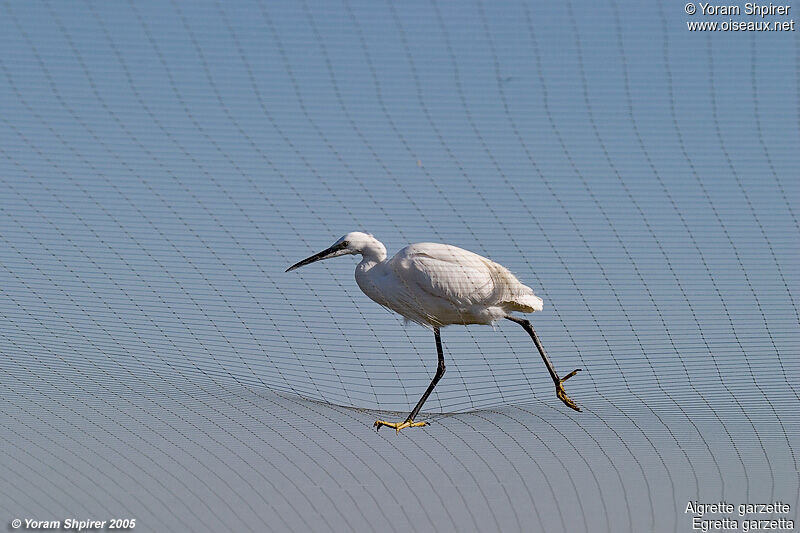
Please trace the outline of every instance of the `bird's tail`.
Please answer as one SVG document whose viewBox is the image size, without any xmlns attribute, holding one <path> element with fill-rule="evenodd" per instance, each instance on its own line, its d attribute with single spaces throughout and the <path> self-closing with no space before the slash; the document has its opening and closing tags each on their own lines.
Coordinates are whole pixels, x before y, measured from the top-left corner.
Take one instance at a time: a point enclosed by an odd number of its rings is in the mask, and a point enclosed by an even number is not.
<svg viewBox="0 0 800 533">
<path fill-rule="evenodd" d="M 533 294 L 525 294 L 523 295 L 519 295 L 512 300 L 513 301 L 503 302 L 514 311 L 517 311 L 525 313 L 529 313 L 543 310 L 543 300 L 535 295 Z"/>
<path fill-rule="evenodd" d="M 500 301 L 507 310 L 528 313 L 543 310 L 543 300 L 534 294 L 533 290 L 529 287 L 523 284 L 509 271 L 503 266 L 488 260 L 486 260 L 493 279 L 495 292 L 497 300 L 495 301 Z"/>
</svg>

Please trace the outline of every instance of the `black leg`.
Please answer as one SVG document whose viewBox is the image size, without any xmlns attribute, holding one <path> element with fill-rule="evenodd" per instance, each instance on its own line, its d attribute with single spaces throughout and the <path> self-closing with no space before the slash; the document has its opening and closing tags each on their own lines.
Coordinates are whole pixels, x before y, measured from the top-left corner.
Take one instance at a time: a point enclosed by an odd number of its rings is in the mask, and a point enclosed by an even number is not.
<svg viewBox="0 0 800 533">
<path fill-rule="evenodd" d="M 575 375 L 580 369 L 574 370 L 562 379 L 558 375 L 553 365 L 545 351 L 531 323 L 526 319 L 521 319 L 511 316 L 506 316 L 505 318 L 522 326 L 532 339 L 540 354 L 556 386 L 557 396 L 569 407 L 577 411 L 581 410 L 565 393 L 563 387 L 563 382 Z"/>
<path fill-rule="evenodd" d="M 407 418 L 406 422 L 412 421 L 417 415 L 425 402 L 445 372 L 445 365 L 440 335 L 440 330 L 438 327 L 434 327 L 434 332 L 438 357 L 438 364 L 436 373 L 429 386 Z"/>
<path fill-rule="evenodd" d="M 540 354 L 553 380 L 557 384 L 561 381 L 553 365 L 545 351 L 531 323 L 526 319 L 521 319 L 507 315 L 505 318 L 522 326 L 532 339 Z"/>
</svg>

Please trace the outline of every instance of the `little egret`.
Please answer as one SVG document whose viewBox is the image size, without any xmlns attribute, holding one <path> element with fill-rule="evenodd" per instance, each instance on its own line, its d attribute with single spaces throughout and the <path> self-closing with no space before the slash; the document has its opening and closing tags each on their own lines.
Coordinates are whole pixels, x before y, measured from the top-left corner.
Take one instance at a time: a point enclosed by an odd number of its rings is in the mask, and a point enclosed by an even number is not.
<svg viewBox="0 0 800 533">
<path fill-rule="evenodd" d="M 356 266 L 355 277 L 358 286 L 370 299 L 410 320 L 433 330 L 438 356 L 438 366 L 434 377 L 416 405 L 404 421 L 395 423 L 377 420 L 374 425 L 378 430 L 383 426 L 394 428 L 398 432 L 403 428 L 425 426 L 427 422 L 415 422 L 415 417 L 445 372 L 445 366 L 439 328 L 454 324 L 491 324 L 500 319 L 507 319 L 522 326 L 532 339 L 555 384 L 557 397 L 565 404 L 576 411 L 581 410 L 566 394 L 563 383 L 577 373 L 579 368 L 560 379 L 529 320 L 511 316 L 511 312 L 529 313 L 542 310 L 542 300 L 503 266 L 474 253 L 451 245 L 434 243 L 419 243 L 408 245 L 387 261 L 386 247 L 371 235 L 360 232 L 351 232 L 337 240 L 332 246 L 289 267 L 287 272 L 320 260 L 345 255 L 361 254 L 363 260 Z"/>
</svg>

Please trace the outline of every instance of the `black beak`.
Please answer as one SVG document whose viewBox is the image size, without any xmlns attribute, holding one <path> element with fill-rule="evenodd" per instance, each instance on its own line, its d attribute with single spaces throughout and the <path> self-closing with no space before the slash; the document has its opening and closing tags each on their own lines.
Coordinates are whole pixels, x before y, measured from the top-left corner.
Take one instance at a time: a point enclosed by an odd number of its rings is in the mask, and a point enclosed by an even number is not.
<svg viewBox="0 0 800 533">
<path fill-rule="evenodd" d="M 330 247 L 299 262 L 287 268 L 285 272 L 291 271 L 301 267 L 332 256 L 337 252 L 346 247 L 345 243 L 340 243 Z"/>
</svg>

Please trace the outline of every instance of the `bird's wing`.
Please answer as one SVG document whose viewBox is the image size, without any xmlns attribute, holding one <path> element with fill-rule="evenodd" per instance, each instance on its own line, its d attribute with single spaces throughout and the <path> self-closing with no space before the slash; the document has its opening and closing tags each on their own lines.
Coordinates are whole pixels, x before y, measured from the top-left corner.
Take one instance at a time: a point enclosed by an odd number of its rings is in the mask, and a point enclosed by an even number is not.
<svg viewBox="0 0 800 533">
<path fill-rule="evenodd" d="M 493 305 L 501 301 L 508 291 L 510 280 L 523 287 L 504 267 L 478 255 L 454 246 L 432 243 L 421 243 L 408 246 L 402 250 L 390 261 L 390 265 L 402 287 L 400 287 L 401 297 L 409 303 L 419 306 L 422 302 L 434 298 L 442 299 L 459 308 L 464 308 L 475 305 Z"/>
</svg>

